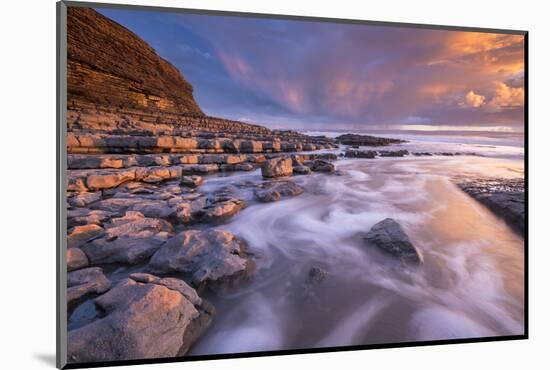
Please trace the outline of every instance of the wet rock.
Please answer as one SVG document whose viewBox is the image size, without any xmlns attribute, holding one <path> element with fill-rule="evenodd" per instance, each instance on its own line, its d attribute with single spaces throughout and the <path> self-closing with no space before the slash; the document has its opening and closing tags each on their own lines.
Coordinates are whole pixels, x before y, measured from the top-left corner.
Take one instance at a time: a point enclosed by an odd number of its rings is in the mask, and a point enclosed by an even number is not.
<svg viewBox="0 0 550 370">
<path fill-rule="evenodd" d="M 149 266 L 152 271 L 160 273 L 175 272 L 191 273 L 193 283 L 197 286 L 207 282 L 230 284 L 248 276 L 254 268 L 253 262 L 245 256 L 245 243 L 227 231 L 217 230 L 187 230 L 170 239 L 154 254 L 150 261 Z"/>
<path fill-rule="evenodd" d="M 346 145 L 355 146 L 384 146 L 393 144 L 397 144 L 405 142 L 404 140 L 376 137 L 367 135 L 349 134 L 345 134 L 337 137 L 335 139 L 338 143 Z"/>
<path fill-rule="evenodd" d="M 200 176 L 193 175 L 191 176 L 183 176 L 180 183 L 183 187 L 184 186 L 192 188 L 196 188 L 204 183 L 204 179 Z"/>
<path fill-rule="evenodd" d="M 418 263 L 422 262 L 422 258 L 419 252 L 414 246 L 400 224 L 393 219 L 387 218 L 382 221 L 374 225 L 368 233 L 365 238 L 368 245 L 377 247 L 382 251 L 395 257 L 396 257 L 405 262 Z"/>
<path fill-rule="evenodd" d="M 278 158 L 274 158 L 264 161 L 261 168 L 262 176 L 267 178 L 271 178 L 287 176 L 291 176 L 293 171 L 292 164 L 292 159 L 285 157 L 280 157 Z"/>
<path fill-rule="evenodd" d="M 105 276 L 102 269 L 98 267 L 91 267 L 87 268 L 69 272 L 67 275 L 67 302 L 70 309 L 78 301 L 90 295 L 103 293 L 111 287 L 111 283 Z"/>
<path fill-rule="evenodd" d="M 193 217 L 205 222 L 220 222 L 228 219 L 246 207 L 246 202 L 241 199 L 229 197 L 216 197 L 208 202 L 204 208 L 193 213 Z"/>
<path fill-rule="evenodd" d="M 397 151 L 378 151 L 379 156 L 384 157 L 403 157 L 410 154 L 409 153 L 407 150 L 399 150 Z"/>
<path fill-rule="evenodd" d="M 293 166 L 293 174 L 296 175 L 304 175 L 311 174 L 311 172 L 312 172 L 310 168 L 304 165 L 300 164 Z"/>
<path fill-rule="evenodd" d="M 524 235 L 525 231 L 525 208 L 524 179 L 500 179 L 490 178 L 488 179 L 477 179 L 464 182 L 457 184 L 461 189 L 475 199 L 490 209 L 493 213 L 502 218 L 519 234 Z"/>
<path fill-rule="evenodd" d="M 212 306 L 198 298 L 195 291 L 182 281 L 177 279 L 163 279 L 150 275 L 136 274 L 120 282 L 107 293 L 101 296 L 94 301 L 98 311 L 102 312 L 104 316 L 82 327 L 69 331 L 68 336 L 68 358 L 70 362 L 88 362 L 160 358 L 182 356 L 210 324 L 214 313 Z"/>
<path fill-rule="evenodd" d="M 66 258 L 67 270 L 68 272 L 80 269 L 88 266 L 88 260 L 85 254 L 81 249 L 77 248 L 68 248 L 66 251 Z"/>
<path fill-rule="evenodd" d="M 303 193 L 304 189 L 295 183 L 291 181 L 274 181 L 261 184 L 255 189 L 254 194 L 260 201 L 265 202 L 270 202 L 277 201 L 286 196 L 295 196 L 299 195 Z"/>
<path fill-rule="evenodd" d="M 313 266 L 308 272 L 307 278 L 306 281 L 307 284 L 318 284 L 324 281 L 327 275 L 327 271 L 319 267 Z"/>
<path fill-rule="evenodd" d="M 348 150 L 346 150 L 344 156 L 348 158 L 366 158 L 371 159 L 375 158 L 377 153 L 374 151 Z"/>
<path fill-rule="evenodd" d="M 312 171 L 317 172 L 331 172 L 331 173 L 335 171 L 335 165 L 330 162 L 325 160 L 319 159 L 317 159 L 312 162 L 307 162 L 306 164 Z"/>
</svg>

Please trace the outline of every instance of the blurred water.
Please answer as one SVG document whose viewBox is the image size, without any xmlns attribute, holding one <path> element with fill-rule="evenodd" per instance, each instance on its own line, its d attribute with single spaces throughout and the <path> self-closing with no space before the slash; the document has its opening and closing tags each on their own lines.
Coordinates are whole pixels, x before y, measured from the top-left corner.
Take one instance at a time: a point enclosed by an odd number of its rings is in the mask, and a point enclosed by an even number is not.
<svg viewBox="0 0 550 370">
<path fill-rule="evenodd" d="M 206 296 L 216 305 L 218 314 L 213 325 L 192 350 L 191 355 L 380 343 L 523 334 L 524 260 L 523 238 L 512 232 L 506 224 L 456 187 L 452 181 L 466 177 L 523 177 L 523 160 L 503 152 L 498 156 L 417 157 L 340 160 L 335 162 L 340 175 L 316 174 L 292 178 L 307 190 L 300 196 L 268 204 L 254 204 L 249 187 L 237 187 L 240 194 L 251 201 L 251 205 L 236 216 L 224 228 L 245 239 L 256 257 L 258 269 L 254 278 L 248 285 L 226 293 L 212 292 Z M 387 217 L 392 217 L 402 225 L 424 257 L 424 264 L 417 268 L 405 267 L 364 244 L 363 236 L 373 225 Z M 232 177 L 214 177 L 206 180 L 210 190 L 232 183 L 237 185 L 261 181 L 259 171 Z M 326 279 L 319 284 L 307 284 L 308 270 L 315 265 L 327 271 Z M 416 142 L 407 145 L 423 145 Z"/>
</svg>

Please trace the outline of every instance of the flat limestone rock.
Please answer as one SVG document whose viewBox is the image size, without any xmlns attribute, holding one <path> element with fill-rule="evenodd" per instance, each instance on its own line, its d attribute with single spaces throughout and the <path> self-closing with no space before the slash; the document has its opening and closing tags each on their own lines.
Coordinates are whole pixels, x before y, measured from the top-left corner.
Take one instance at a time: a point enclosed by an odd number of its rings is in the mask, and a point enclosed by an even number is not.
<svg viewBox="0 0 550 370">
<path fill-rule="evenodd" d="M 154 254 L 169 237 L 172 231 L 171 225 L 165 221 L 158 219 L 145 217 L 140 212 L 128 211 L 124 217 L 113 218 L 111 222 L 105 226 L 105 237 L 95 239 L 81 246 L 89 261 L 93 265 L 109 263 L 118 263 L 133 264 L 145 261 Z"/>
<path fill-rule="evenodd" d="M 277 201 L 285 197 L 291 196 L 295 196 L 299 195 L 303 193 L 304 189 L 295 183 L 291 181 L 274 181 L 260 184 L 254 191 L 255 196 L 262 202 L 270 202 Z"/>
<path fill-rule="evenodd" d="M 86 254 L 79 248 L 68 248 L 66 252 L 66 256 L 67 270 L 68 272 L 86 267 L 89 263 Z"/>
<path fill-rule="evenodd" d="M 202 209 L 194 214 L 194 217 L 201 221 L 208 222 L 219 222 L 224 221 L 230 218 L 247 206 L 246 202 L 244 200 L 236 198 L 229 197 L 225 199 L 216 199 L 212 202 L 208 202 L 206 206 Z"/>
<path fill-rule="evenodd" d="M 149 264 L 151 270 L 158 273 L 179 272 L 192 274 L 193 283 L 198 286 L 207 282 L 215 282 L 230 283 L 236 280 L 249 275 L 254 267 L 253 262 L 244 255 L 244 242 L 237 238 L 229 232 L 220 230 L 187 230 L 168 240 L 152 257 Z"/>
<path fill-rule="evenodd" d="M 102 269 L 98 267 L 90 267 L 88 268 L 82 269 L 70 272 L 67 275 L 67 302 L 70 307 L 77 301 L 91 294 L 99 294 L 105 292 L 111 287 L 111 283 L 105 276 Z"/>
<path fill-rule="evenodd" d="M 68 200 L 71 206 L 76 207 L 85 207 L 92 203 L 97 201 L 101 199 L 101 192 L 83 192 L 69 198 Z"/>
<path fill-rule="evenodd" d="M 128 208 L 131 211 L 136 211 L 142 213 L 144 216 L 154 218 L 167 218 L 174 214 L 175 210 L 169 206 L 167 201 L 162 200 L 144 199 L 142 202 L 134 204 Z"/>
<path fill-rule="evenodd" d="M 90 225 L 75 226 L 72 230 L 68 235 L 67 240 L 67 244 L 68 248 L 78 247 L 85 244 L 90 240 L 97 238 L 104 234 L 104 230 L 102 227 L 95 224 L 88 224 Z"/>
<path fill-rule="evenodd" d="M 215 311 L 207 302 L 200 299 L 194 290 L 181 280 L 172 278 L 161 278 L 146 274 L 134 274 L 129 278 L 121 281 L 107 293 L 94 300 L 97 309 L 105 315 L 82 327 L 69 331 L 68 336 L 68 362 L 86 362 L 143 359 L 183 356 L 192 344 L 209 326 Z"/>
<path fill-rule="evenodd" d="M 70 210 L 68 210 L 67 215 L 67 225 L 70 229 L 75 226 L 93 224 L 101 226 L 105 222 L 115 215 L 114 213 L 106 211 L 100 210 L 92 210 L 80 208 L 77 213 Z"/>
<path fill-rule="evenodd" d="M 393 256 L 405 262 L 416 263 L 422 262 L 422 257 L 418 250 L 414 246 L 400 224 L 393 219 L 387 218 L 382 221 L 374 225 L 365 237 L 367 244 L 377 247 L 383 252 Z"/>
</svg>

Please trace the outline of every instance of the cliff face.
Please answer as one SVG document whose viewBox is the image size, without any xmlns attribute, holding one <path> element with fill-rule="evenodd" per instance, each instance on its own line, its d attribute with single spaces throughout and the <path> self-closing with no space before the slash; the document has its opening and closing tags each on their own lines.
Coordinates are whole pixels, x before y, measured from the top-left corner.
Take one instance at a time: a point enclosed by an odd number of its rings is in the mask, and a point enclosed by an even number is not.
<svg viewBox="0 0 550 370">
<path fill-rule="evenodd" d="M 68 64 L 67 68 L 68 80 L 68 109 L 81 106 L 93 106 L 106 109 L 135 109 L 140 111 L 170 113 L 204 116 L 193 96 L 193 88 L 173 65 L 163 59 L 145 42 L 129 30 L 89 8 L 69 7 L 67 19 Z"/>
</svg>

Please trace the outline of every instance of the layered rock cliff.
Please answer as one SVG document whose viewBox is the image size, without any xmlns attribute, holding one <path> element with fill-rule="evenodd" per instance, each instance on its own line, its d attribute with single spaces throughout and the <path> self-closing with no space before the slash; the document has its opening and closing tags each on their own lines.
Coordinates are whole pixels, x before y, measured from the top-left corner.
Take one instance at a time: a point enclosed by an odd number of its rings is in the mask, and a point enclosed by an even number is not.
<svg viewBox="0 0 550 370">
<path fill-rule="evenodd" d="M 193 88 L 173 65 L 160 57 L 155 50 L 135 34 L 124 27 L 89 8 L 77 7 L 69 7 L 67 16 L 68 76 L 68 106 L 73 107 L 87 103 L 106 108 L 132 108 L 146 111 L 187 114 L 200 116 L 204 115 L 193 97 Z"/>
</svg>

